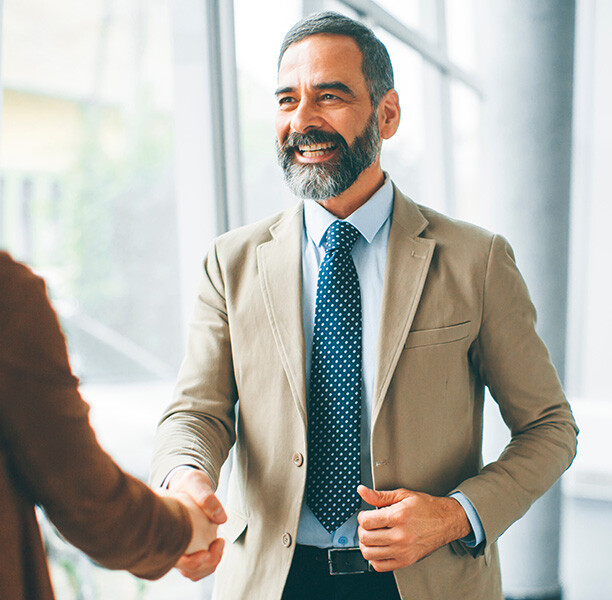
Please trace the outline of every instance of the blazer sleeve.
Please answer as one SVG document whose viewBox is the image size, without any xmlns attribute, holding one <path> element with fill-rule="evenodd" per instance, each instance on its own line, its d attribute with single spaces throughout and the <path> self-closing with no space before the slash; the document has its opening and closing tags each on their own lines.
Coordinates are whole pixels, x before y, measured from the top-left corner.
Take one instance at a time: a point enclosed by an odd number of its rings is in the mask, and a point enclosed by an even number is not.
<svg viewBox="0 0 612 600">
<path fill-rule="evenodd" d="M 65 342 L 55 314 L 47 299 L 44 282 L 25 268 L 2 255 L 0 267 L 1 294 L 0 329 L 2 340 L 0 347 L 0 442 L 4 446 L 14 486 L 20 493 L 42 507 L 56 527 L 69 541 L 106 567 L 126 569 L 143 578 L 158 578 L 173 566 L 186 548 L 191 536 L 191 527 L 186 510 L 174 499 L 157 497 L 143 483 L 123 472 L 99 446 L 88 419 L 88 406 L 79 395 L 76 379 L 70 371 Z"/>
<path fill-rule="evenodd" d="M 220 470 L 236 438 L 235 429 L 235 406 L 238 398 L 234 374 L 224 275 L 215 244 L 204 261 L 204 268 L 192 319 L 190 323 L 186 354 L 179 373 L 173 400 L 163 415 L 157 430 L 150 483 L 154 486 L 161 485 L 170 471 L 179 465 L 189 465 L 203 470 L 209 477 L 215 489 L 218 485 Z"/>
<path fill-rule="evenodd" d="M 508 527 L 525 513 L 533 502 L 547 490 L 570 465 L 575 455 L 578 430 L 547 349 L 535 330 L 536 314 L 525 284 L 516 266 L 511 248 L 504 238 L 495 235 L 492 242 L 486 271 L 480 332 L 471 349 L 471 361 L 499 407 L 501 414 L 511 433 L 511 439 L 497 461 L 485 466 L 478 475 L 463 482 L 457 487 L 473 504 L 482 522 L 488 544 L 493 543 Z"/>
</svg>

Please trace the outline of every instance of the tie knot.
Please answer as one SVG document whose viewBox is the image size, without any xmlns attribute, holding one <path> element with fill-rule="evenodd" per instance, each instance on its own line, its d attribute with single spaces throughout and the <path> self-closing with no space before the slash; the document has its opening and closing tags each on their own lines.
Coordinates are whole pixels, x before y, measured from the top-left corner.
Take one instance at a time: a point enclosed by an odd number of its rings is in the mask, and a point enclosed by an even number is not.
<svg viewBox="0 0 612 600">
<path fill-rule="evenodd" d="M 335 220 L 329 227 L 326 232 L 326 243 L 325 241 L 326 252 L 330 252 L 334 250 L 339 249 L 350 252 L 360 234 L 358 230 L 351 224 L 345 221 Z"/>
</svg>

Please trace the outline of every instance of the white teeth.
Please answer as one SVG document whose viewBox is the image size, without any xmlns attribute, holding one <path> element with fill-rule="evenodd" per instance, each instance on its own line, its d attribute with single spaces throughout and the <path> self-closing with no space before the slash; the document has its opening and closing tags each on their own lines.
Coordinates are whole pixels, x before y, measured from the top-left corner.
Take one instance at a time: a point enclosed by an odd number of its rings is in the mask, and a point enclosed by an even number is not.
<svg viewBox="0 0 612 600">
<path fill-rule="evenodd" d="M 315 152 L 325 150 L 334 147 L 333 143 L 329 142 L 325 142 L 327 143 L 322 143 L 310 145 L 303 145 L 298 146 L 300 152 Z"/>
</svg>

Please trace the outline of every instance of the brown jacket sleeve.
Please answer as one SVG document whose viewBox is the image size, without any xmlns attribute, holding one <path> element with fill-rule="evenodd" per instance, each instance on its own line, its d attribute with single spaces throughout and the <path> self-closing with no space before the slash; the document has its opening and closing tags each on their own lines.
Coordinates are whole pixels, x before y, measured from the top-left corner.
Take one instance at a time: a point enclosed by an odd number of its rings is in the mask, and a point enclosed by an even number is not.
<svg viewBox="0 0 612 600">
<path fill-rule="evenodd" d="M 185 549 L 191 537 L 191 527 L 185 510 L 177 501 L 156 496 L 140 481 L 124 473 L 99 446 L 88 419 L 88 407 L 77 391 L 77 381 L 70 371 L 64 339 L 55 315 L 48 301 L 43 281 L 4 254 L 0 254 L 0 441 L 4 447 L 15 485 L 34 503 L 43 507 L 50 519 L 69 541 L 106 567 L 126 569 L 141 577 L 158 578 L 170 569 Z"/>
</svg>

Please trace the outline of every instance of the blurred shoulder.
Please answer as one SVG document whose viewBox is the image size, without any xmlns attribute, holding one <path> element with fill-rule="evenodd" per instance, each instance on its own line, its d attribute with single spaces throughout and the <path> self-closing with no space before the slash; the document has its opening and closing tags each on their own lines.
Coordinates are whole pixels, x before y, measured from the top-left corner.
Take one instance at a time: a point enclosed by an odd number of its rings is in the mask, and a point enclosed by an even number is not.
<svg viewBox="0 0 612 600">
<path fill-rule="evenodd" d="M 24 300 L 29 298 L 34 295 L 46 296 L 44 281 L 36 275 L 25 265 L 16 261 L 6 252 L 0 250 L 0 302 L 3 308 L 20 303 Z"/>
<path fill-rule="evenodd" d="M 45 282 L 28 267 L 22 263 L 15 261 L 7 252 L 0 252 L 0 329 L 5 337 L 8 331 L 23 333 L 26 324 L 30 330 L 40 328 L 44 316 L 47 320 L 55 317 L 49 303 Z M 36 316 L 36 324 L 30 323 Z"/>
</svg>

